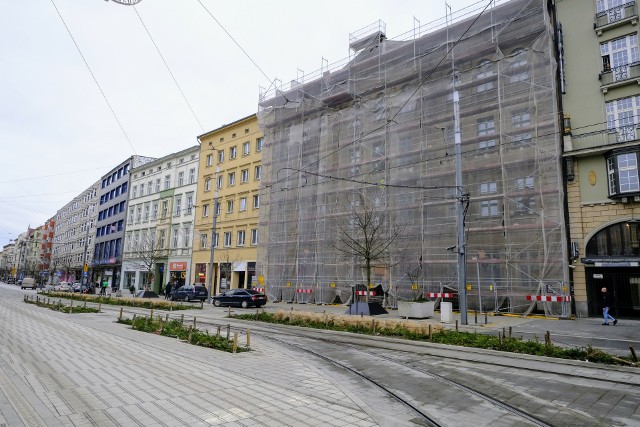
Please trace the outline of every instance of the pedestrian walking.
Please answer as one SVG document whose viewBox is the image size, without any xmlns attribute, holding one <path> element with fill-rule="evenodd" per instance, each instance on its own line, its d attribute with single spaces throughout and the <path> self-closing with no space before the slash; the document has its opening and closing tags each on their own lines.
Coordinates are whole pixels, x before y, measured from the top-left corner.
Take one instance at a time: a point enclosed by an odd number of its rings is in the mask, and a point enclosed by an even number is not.
<svg viewBox="0 0 640 427">
<path fill-rule="evenodd" d="M 613 317 L 609 314 L 610 304 L 610 298 L 608 294 L 606 286 L 601 289 L 602 297 L 602 302 L 604 322 L 603 325 L 609 325 L 609 320 L 613 320 L 613 325 L 616 325 L 618 321 Z"/>
<path fill-rule="evenodd" d="M 106 279 L 102 282 L 101 286 L 100 295 L 102 296 L 106 296 L 106 290 L 108 286 L 108 280 Z"/>
<path fill-rule="evenodd" d="M 168 282 L 165 288 L 165 299 L 170 299 L 170 295 L 172 290 L 172 286 L 171 282 Z"/>
</svg>

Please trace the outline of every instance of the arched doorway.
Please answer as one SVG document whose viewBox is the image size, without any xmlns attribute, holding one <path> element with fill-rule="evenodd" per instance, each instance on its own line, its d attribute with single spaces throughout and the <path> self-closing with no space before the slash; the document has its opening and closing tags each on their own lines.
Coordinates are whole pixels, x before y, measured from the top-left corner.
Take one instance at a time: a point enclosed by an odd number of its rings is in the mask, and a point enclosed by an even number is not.
<svg viewBox="0 0 640 427">
<path fill-rule="evenodd" d="M 597 232 L 587 241 L 585 258 L 582 260 L 585 265 L 588 305 L 590 316 L 599 316 L 602 310 L 600 292 L 601 287 L 607 287 L 613 299 L 612 314 L 616 316 L 640 318 L 640 221 L 630 220 L 608 225 Z"/>
</svg>

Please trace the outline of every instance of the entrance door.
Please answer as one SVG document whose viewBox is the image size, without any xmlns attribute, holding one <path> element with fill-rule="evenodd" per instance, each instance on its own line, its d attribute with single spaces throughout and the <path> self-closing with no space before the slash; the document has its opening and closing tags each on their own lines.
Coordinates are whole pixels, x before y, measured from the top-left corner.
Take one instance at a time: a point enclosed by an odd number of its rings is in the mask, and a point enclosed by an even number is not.
<svg viewBox="0 0 640 427">
<path fill-rule="evenodd" d="M 586 268 L 588 307 L 590 316 L 602 316 L 601 291 L 601 287 L 606 287 L 612 300 L 611 314 L 615 317 L 618 316 L 628 318 L 640 318 L 640 269 L 636 267 L 595 267 L 591 268 Z"/>
</svg>

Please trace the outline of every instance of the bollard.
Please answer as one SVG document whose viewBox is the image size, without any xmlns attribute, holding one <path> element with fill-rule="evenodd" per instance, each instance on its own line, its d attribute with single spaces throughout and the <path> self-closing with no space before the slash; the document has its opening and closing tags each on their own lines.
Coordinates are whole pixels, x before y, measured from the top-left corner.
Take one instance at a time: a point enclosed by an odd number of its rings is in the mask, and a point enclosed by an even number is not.
<svg viewBox="0 0 640 427">
<path fill-rule="evenodd" d="M 547 347 L 551 345 L 550 331 L 546 331 L 545 338 L 545 344 Z"/>
<path fill-rule="evenodd" d="M 180 325 L 182 328 L 184 321 L 184 314 L 181 314 Z"/>
<path fill-rule="evenodd" d="M 507 338 L 506 337 L 506 331 L 505 327 L 503 327 L 502 332 L 503 337 Z"/>
<path fill-rule="evenodd" d="M 502 346 L 503 342 L 503 336 L 501 332 L 499 330 L 498 335 L 499 345 Z"/>
<path fill-rule="evenodd" d="M 36 299 L 36 304 L 39 304 L 39 296 L 37 296 Z"/>
<path fill-rule="evenodd" d="M 200 306 L 201 310 L 203 308 L 204 300 L 201 300 L 201 308 Z"/>
<path fill-rule="evenodd" d="M 375 334 L 376 326 L 375 318 L 374 320 L 373 318 L 371 323 L 372 334 Z"/>
<path fill-rule="evenodd" d="M 233 347 L 233 353 L 235 353 L 237 352 L 238 340 L 238 336 L 237 332 L 234 332 Z"/>
<path fill-rule="evenodd" d="M 229 305 L 228 310 L 228 317 L 231 317 L 231 308 Z"/>
<path fill-rule="evenodd" d="M 193 327 L 195 330 L 196 326 L 196 318 L 194 315 L 193 322 Z"/>
<path fill-rule="evenodd" d="M 84 307 L 86 310 L 87 305 L 87 301 L 84 301 Z"/>
<path fill-rule="evenodd" d="M 101 310 L 101 302 L 99 302 L 98 308 L 98 312 L 102 311 Z"/>
<path fill-rule="evenodd" d="M 256 313 L 255 318 L 256 322 L 258 320 L 259 310 L 260 309 L 256 309 Z"/>
<path fill-rule="evenodd" d="M 458 331 L 458 320 L 456 320 L 455 323 L 455 329 L 457 333 Z"/>
<path fill-rule="evenodd" d="M 162 320 L 161 316 L 159 319 L 160 323 L 160 329 L 159 331 L 160 335 L 163 335 L 164 323 Z"/>
<path fill-rule="evenodd" d="M 630 351 L 631 353 L 631 357 L 634 363 L 638 363 L 638 359 L 634 348 L 633 346 L 629 346 Z"/>
<path fill-rule="evenodd" d="M 475 309 L 474 311 L 475 315 L 475 324 L 479 323 L 478 322 L 478 313 Z"/>
<path fill-rule="evenodd" d="M 250 331 L 251 330 L 247 329 L 246 334 L 246 347 L 249 348 L 250 348 Z"/>
<path fill-rule="evenodd" d="M 61 307 L 61 299 L 59 299 L 58 306 L 58 311 L 60 311 Z"/>
<path fill-rule="evenodd" d="M 485 310 L 485 317 L 484 321 L 485 325 L 488 324 L 487 312 Z"/>
<path fill-rule="evenodd" d="M 169 316 L 168 312 L 165 317 L 165 322 L 168 322 Z"/>
<path fill-rule="evenodd" d="M 229 340 L 230 340 L 230 324 L 228 324 L 227 327 L 226 339 Z"/>
<path fill-rule="evenodd" d="M 71 314 L 73 311 L 73 300 L 70 301 L 69 313 Z"/>
<path fill-rule="evenodd" d="M 151 309 L 150 310 L 150 316 L 149 316 L 151 320 L 152 322 L 153 320 L 153 311 L 155 310 Z"/>
<path fill-rule="evenodd" d="M 216 336 L 219 338 L 221 335 L 221 327 L 219 324 L 217 328 L 217 332 Z"/>
<path fill-rule="evenodd" d="M 513 337 L 512 336 L 512 326 L 509 326 L 509 338 Z"/>
<path fill-rule="evenodd" d="M 432 326 L 430 323 L 428 329 L 429 337 L 429 341 L 432 341 L 433 335 Z"/>
<path fill-rule="evenodd" d="M 192 339 L 192 333 L 193 329 L 192 325 L 189 325 L 188 334 L 188 342 L 191 343 Z"/>
<path fill-rule="evenodd" d="M 50 305 L 50 300 L 51 299 L 47 298 L 47 305 Z"/>
<path fill-rule="evenodd" d="M 123 312 L 123 307 L 121 307 L 120 310 L 119 318 L 120 322 L 122 320 Z"/>
</svg>

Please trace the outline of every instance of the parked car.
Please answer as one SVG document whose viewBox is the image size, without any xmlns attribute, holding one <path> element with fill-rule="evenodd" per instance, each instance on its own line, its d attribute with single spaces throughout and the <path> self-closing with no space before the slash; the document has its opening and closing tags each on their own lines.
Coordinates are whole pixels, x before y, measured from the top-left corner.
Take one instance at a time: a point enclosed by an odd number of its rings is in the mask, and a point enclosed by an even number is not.
<svg viewBox="0 0 640 427">
<path fill-rule="evenodd" d="M 60 282 L 59 284 L 55 286 L 55 290 L 58 291 L 65 292 L 69 292 L 71 289 L 71 285 L 67 282 Z"/>
<path fill-rule="evenodd" d="M 243 308 L 247 308 L 252 306 L 259 307 L 267 303 L 267 299 L 265 295 L 253 289 L 232 289 L 213 297 L 213 303 L 216 307 L 225 306 L 238 306 Z"/>
<path fill-rule="evenodd" d="M 16 281 L 14 277 L 10 277 L 8 278 L 6 283 L 9 284 L 15 284 Z"/>
<path fill-rule="evenodd" d="M 171 292 L 170 297 L 171 301 L 178 300 L 183 300 L 187 302 L 195 300 L 205 301 L 208 297 L 208 292 L 205 286 L 197 285 L 184 285 Z"/>
<path fill-rule="evenodd" d="M 37 285 L 36 280 L 33 278 L 31 278 L 27 277 L 22 280 L 20 285 L 22 290 L 23 289 L 28 288 L 32 289 L 36 289 Z"/>
</svg>

